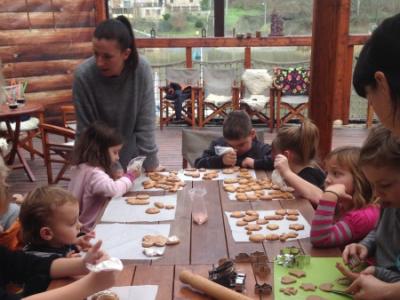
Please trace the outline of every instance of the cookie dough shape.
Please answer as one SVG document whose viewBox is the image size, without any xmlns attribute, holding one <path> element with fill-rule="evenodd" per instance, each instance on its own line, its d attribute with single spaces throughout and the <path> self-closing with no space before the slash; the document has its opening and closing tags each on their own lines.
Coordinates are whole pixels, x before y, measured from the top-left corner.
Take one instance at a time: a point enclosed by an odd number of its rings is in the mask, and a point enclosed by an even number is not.
<svg viewBox="0 0 400 300">
<path fill-rule="evenodd" d="M 267 234 L 266 236 L 265 234 L 265 239 L 271 241 L 279 240 L 279 235 L 277 234 Z"/>
<path fill-rule="evenodd" d="M 170 210 L 170 209 L 174 209 L 175 207 L 175 205 L 171 204 L 167 204 L 166 206 L 165 204 L 165 209 Z"/>
<path fill-rule="evenodd" d="M 164 203 L 160 202 L 156 201 L 158 202 L 154 202 L 154 206 L 160 209 L 166 208 L 165 207 Z"/>
<path fill-rule="evenodd" d="M 288 275 L 284 275 L 286 276 L 282 276 L 281 281 L 281 283 L 286 285 L 287 284 L 292 284 L 296 282 L 297 281 L 296 278 L 293 277 Z"/>
<path fill-rule="evenodd" d="M 296 215 L 287 215 L 286 218 L 287 220 L 292 221 L 298 221 L 298 216 Z"/>
<path fill-rule="evenodd" d="M 292 295 L 296 295 L 297 293 L 297 289 L 293 287 L 282 287 L 284 288 L 280 288 L 280 292 L 284 293 L 284 294 L 289 296 Z"/>
<path fill-rule="evenodd" d="M 335 286 L 331 283 L 324 283 L 320 285 L 319 284 L 319 289 L 326 292 L 330 292 L 333 288 Z"/>
<path fill-rule="evenodd" d="M 289 274 L 294 276 L 298 278 L 305 277 L 306 275 L 306 274 L 303 270 L 297 269 L 290 269 L 289 272 Z"/>
<path fill-rule="evenodd" d="M 246 230 L 251 231 L 258 231 L 262 229 L 262 227 L 260 225 L 256 224 L 248 224 L 245 228 Z"/>
<path fill-rule="evenodd" d="M 129 197 L 126 199 L 126 203 L 132 205 L 146 205 L 150 203 L 151 202 L 147 199 L 138 199 L 135 197 Z"/>
<path fill-rule="evenodd" d="M 317 286 L 311 283 L 302 283 L 300 286 L 300 288 L 304 290 L 305 291 L 315 291 L 317 288 Z"/>
</svg>

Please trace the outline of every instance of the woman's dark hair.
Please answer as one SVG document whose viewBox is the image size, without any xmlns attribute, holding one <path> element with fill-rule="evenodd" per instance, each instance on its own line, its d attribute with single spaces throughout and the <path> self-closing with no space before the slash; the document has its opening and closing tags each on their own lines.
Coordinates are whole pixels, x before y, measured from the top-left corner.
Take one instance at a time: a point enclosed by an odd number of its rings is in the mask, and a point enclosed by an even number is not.
<svg viewBox="0 0 400 300">
<path fill-rule="evenodd" d="M 399 112 L 400 98 L 400 61 L 399 57 L 400 49 L 400 14 L 396 15 L 386 19 L 377 27 L 363 48 L 356 64 L 353 76 L 353 85 L 358 95 L 365 98 L 366 96 L 366 87 L 370 85 L 371 89 L 376 87 L 375 73 L 379 71 L 383 72 L 388 82 L 391 98 L 392 106 L 394 113 L 394 119 Z"/>
<path fill-rule="evenodd" d="M 72 162 L 74 165 L 78 165 L 82 163 L 86 163 L 92 166 L 103 168 L 107 174 L 111 175 L 111 161 L 109 153 L 109 148 L 115 146 L 123 144 L 123 138 L 115 129 L 111 128 L 104 123 L 96 120 L 93 124 L 86 128 L 80 136 L 75 147 L 73 155 Z"/>
<path fill-rule="evenodd" d="M 128 59 L 127 58 L 127 63 L 135 70 L 138 64 L 139 58 L 138 52 L 135 43 L 135 39 L 131 24 L 129 20 L 124 16 L 121 15 L 114 19 L 109 19 L 102 22 L 97 26 L 94 33 L 94 37 L 99 40 L 101 39 L 112 40 L 116 40 L 121 50 L 122 51 L 128 48 L 131 49 L 131 53 Z"/>
</svg>

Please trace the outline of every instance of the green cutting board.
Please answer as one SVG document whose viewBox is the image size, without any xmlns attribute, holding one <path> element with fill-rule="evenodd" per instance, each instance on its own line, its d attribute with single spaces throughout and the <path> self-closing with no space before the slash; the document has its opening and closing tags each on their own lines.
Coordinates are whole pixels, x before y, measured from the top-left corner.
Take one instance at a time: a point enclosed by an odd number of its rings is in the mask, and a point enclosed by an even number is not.
<svg viewBox="0 0 400 300">
<path fill-rule="evenodd" d="M 330 300 L 348 300 L 349 298 L 344 296 L 322 291 L 318 288 L 313 292 L 301 290 L 300 285 L 303 283 L 312 283 L 318 287 L 321 284 L 329 282 L 335 284 L 334 289 L 339 290 L 344 290 L 344 287 L 336 283 L 336 279 L 344 276 L 335 267 L 337 262 L 343 262 L 342 257 L 312 257 L 309 265 L 305 266 L 302 270 L 306 273 L 306 277 L 298 278 L 296 283 L 285 285 L 281 284 L 281 277 L 285 275 L 289 275 L 289 271 L 290 269 L 274 263 L 274 300 L 302 300 L 307 298 L 307 296 L 313 295 L 317 295 Z M 294 287 L 298 290 L 296 295 L 288 296 L 279 291 L 281 287 Z"/>
</svg>

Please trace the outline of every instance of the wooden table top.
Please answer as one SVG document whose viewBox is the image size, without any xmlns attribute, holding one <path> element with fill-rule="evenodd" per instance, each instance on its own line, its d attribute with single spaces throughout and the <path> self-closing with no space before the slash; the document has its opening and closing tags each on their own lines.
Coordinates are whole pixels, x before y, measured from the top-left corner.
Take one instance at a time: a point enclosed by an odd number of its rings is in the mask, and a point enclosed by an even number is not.
<svg viewBox="0 0 400 300">
<path fill-rule="evenodd" d="M 318 249 L 312 248 L 309 238 L 284 242 L 276 241 L 265 241 L 259 244 L 249 242 L 239 243 L 234 241 L 228 221 L 224 215 L 224 211 L 249 210 L 267 210 L 283 208 L 298 209 L 310 224 L 314 213 L 313 209 L 308 200 L 284 200 L 241 202 L 229 200 L 227 193 L 223 189 L 223 181 L 196 181 L 188 182 L 183 190 L 178 192 L 175 220 L 171 222 L 159 222 L 163 223 L 171 223 L 170 235 L 177 235 L 181 241 L 178 245 L 167 247 L 164 254 L 160 259 L 152 261 L 124 261 L 124 268 L 117 281 L 117 286 L 132 285 L 159 285 L 157 300 L 186 299 L 210 299 L 205 296 L 193 291 L 184 284 L 179 281 L 179 275 L 182 270 L 187 269 L 208 278 L 208 271 L 222 258 L 229 258 L 234 259 L 238 253 L 252 253 L 256 251 L 264 252 L 267 256 L 270 263 L 271 271 L 273 267 L 273 260 L 282 248 L 288 246 L 300 247 L 307 255 L 331 257 L 341 255 L 339 249 Z M 188 191 L 195 186 L 203 186 L 207 189 L 206 199 L 208 214 L 208 221 L 204 224 L 200 225 L 192 224 L 190 206 L 184 204 L 184 199 L 189 198 Z M 254 293 L 254 286 L 257 280 L 249 263 L 236 264 L 236 269 L 247 274 L 245 295 L 255 299 L 261 299 L 260 296 Z M 273 286 L 273 276 L 269 275 L 266 281 L 262 279 L 261 283 L 267 282 Z M 257 172 L 257 177 L 261 178 L 267 175 L 263 172 Z M 263 295 L 262 299 L 273 299 L 273 293 L 267 297 Z M 54 281 L 52 287 L 63 285 Z"/>
<path fill-rule="evenodd" d="M 6 104 L 1 104 L 0 107 L 0 119 L 4 119 L 18 117 L 25 114 L 31 114 L 33 113 L 42 112 L 44 108 L 41 104 L 29 102 L 26 102 L 24 106 L 18 106 L 18 108 L 14 109 L 10 109 L 8 105 Z"/>
</svg>

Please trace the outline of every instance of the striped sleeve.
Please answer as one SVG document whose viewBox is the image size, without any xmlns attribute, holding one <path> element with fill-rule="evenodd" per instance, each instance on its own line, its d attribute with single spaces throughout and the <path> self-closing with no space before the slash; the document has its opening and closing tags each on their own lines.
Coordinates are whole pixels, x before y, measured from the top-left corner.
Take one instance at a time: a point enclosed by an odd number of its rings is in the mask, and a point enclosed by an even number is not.
<svg viewBox="0 0 400 300">
<path fill-rule="evenodd" d="M 348 224 L 342 220 L 340 220 L 335 223 L 334 219 L 335 215 L 336 202 L 332 201 L 323 200 L 321 199 L 317 208 L 315 212 L 314 218 L 312 222 L 310 235 L 311 237 L 311 243 L 316 247 L 333 247 L 342 245 L 346 244 L 352 240 L 352 234 L 350 228 Z"/>
</svg>

